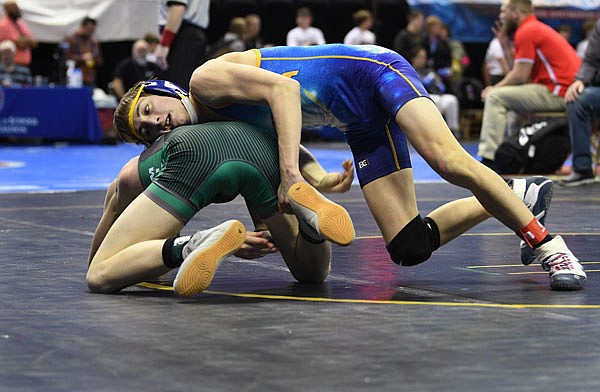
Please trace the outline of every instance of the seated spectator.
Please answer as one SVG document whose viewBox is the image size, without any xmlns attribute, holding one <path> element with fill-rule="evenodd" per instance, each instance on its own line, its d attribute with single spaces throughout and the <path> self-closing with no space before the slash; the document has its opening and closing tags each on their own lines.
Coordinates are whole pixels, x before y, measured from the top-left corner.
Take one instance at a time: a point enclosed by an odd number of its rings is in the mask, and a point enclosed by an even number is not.
<svg viewBox="0 0 600 392">
<path fill-rule="evenodd" d="M 320 29 L 312 26 L 313 16 L 309 8 L 305 7 L 301 7 L 297 10 L 296 17 L 296 27 L 292 29 L 287 33 L 286 42 L 286 46 L 303 46 L 320 45 L 326 43 L 323 33 Z"/>
<path fill-rule="evenodd" d="M 75 31 L 65 38 L 66 53 L 65 54 L 66 60 L 71 60 L 75 61 L 75 67 L 81 69 L 83 77 L 83 85 L 91 87 L 95 87 L 96 79 L 96 68 L 103 64 L 103 58 L 101 53 L 100 46 L 94 35 L 96 27 L 96 20 L 86 16 Z"/>
<path fill-rule="evenodd" d="M 19 65 L 30 66 L 32 55 L 31 50 L 37 46 L 37 42 L 28 28 L 22 17 L 20 9 L 16 1 L 6 1 L 4 5 L 5 16 L 0 20 L 0 42 L 8 39 L 14 42 L 17 48 L 15 56 L 15 63 Z"/>
<path fill-rule="evenodd" d="M 470 59 L 462 42 L 458 40 L 452 39 L 451 33 L 449 27 L 443 22 L 440 31 L 440 37 L 447 42 L 450 48 L 451 60 L 451 71 L 449 76 L 453 91 L 461 81 L 465 71 L 470 64 Z"/>
<path fill-rule="evenodd" d="M 10 40 L 5 40 L 0 43 L 0 83 L 2 87 L 24 87 L 32 85 L 32 76 L 29 68 L 25 66 L 16 64 L 15 61 L 15 56 L 17 52 L 17 46 Z"/>
<path fill-rule="evenodd" d="M 423 45 L 424 38 L 423 31 L 424 21 L 425 21 L 423 12 L 416 10 L 411 10 L 408 16 L 408 23 L 406 27 L 398 32 L 394 38 L 393 43 L 393 49 L 408 60 L 416 47 Z"/>
<path fill-rule="evenodd" d="M 591 33 L 593 29 L 595 24 L 594 20 L 588 20 L 582 23 L 582 28 L 584 36 L 584 39 L 578 43 L 576 47 L 576 51 L 579 57 L 583 59 L 588 46 L 590 33 Z"/>
<path fill-rule="evenodd" d="M 484 105 L 478 153 L 484 164 L 495 170 L 494 160 L 496 151 L 504 139 L 507 128 L 510 134 L 516 132 L 519 126 L 519 119 L 509 121 L 508 115 L 510 112 L 522 115 L 534 112 L 566 111 L 566 105 L 563 98 L 568 87 L 573 80 L 581 62 L 572 46 L 551 27 L 539 21 L 534 15 L 531 0 L 507 0 L 501 5 L 500 18 L 504 34 L 508 37 L 514 32 L 514 58 L 513 67 L 501 81 L 484 89 L 481 95 Z"/>
<path fill-rule="evenodd" d="M 501 81 L 509 71 L 511 66 L 507 57 L 504 49 L 498 37 L 494 37 L 490 42 L 486 51 L 482 69 L 483 79 L 485 86 L 493 85 Z M 512 56 L 510 56 L 511 60 Z"/>
<path fill-rule="evenodd" d="M 261 34 L 262 25 L 260 16 L 257 14 L 249 14 L 245 16 L 246 26 L 246 49 L 269 47 L 274 45 L 272 44 L 266 43 L 264 39 Z"/>
<path fill-rule="evenodd" d="M 216 58 L 226 53 L 235 52 L 240 52 L 246 50 L 246 44 L 245 40 L 246 30 L 246 20 L 242 17 L 231 18 L 228 30 L 222 37 L 209 47 L 206 57 L 208 59 Z"/>
<path fill-rule="evenodd" d="M 372 27 L 374 22 L 373 17 L 371 12 L 367 10 L 358 10 L 353 15 L 353 19 L 355 27 L 348 32 L 345 37 L 343 43 L 346 44 L 353 45 L 376 44 L 376 35 L 370 30 Z"/>
<path fill-rule="evenodd" d="M 460 107 L 458 98 L 454 95 L 447 92 L 447 88 L 442 79 L 435 71 L 427 66 L 427 51 L 422 47 L 417 47 L 413 50 L 413 54 L 410 59 L 412 65 L 419 75 L 422 81 L 424 86 L 430 94 L 432 99 L 442 114 L 452 132 L 456 138 L 460 138 Z"/>
<path fill-rule="evenodd" d="M 448 41 L 443 38 L 442 33 L 443 24 L 441 19 L 437 16 L 431 15 L 426 18 L 426 35 L 424 43 L 424 47 L 427 49 L 428 59 L 428 66 L 434 69 L 437 74 L 445 80 L 449 80 L 451 76 L 452 55 L 450 46 Z"/>
<path fill-rule="evenodd" d="M 592 119 L 600 117 L 600 18 L 589 36 L 589 45 L 574 81 L 569 87 L 564 97 L 567 104 L 567 113 L 572 150 L 572 171 L 563 181 L 559 182 L 560 185 L 569 186 L 581 185 L 595 181 L 590 150 L 590 140 L 592 124 Z"/>
<path fill-rule="evenodd" d="M 153 33 L 146 33 L 143 38 L 146 42 L 148 44 L 148 48 L 147 61 L 149 62 L 156 63 L 156 56 L 155 51 L 160 42 L 160 37 L 157 35 Z"/>
<path fill-rule="evenodd" d="M 162 72 L 156 64 L 147 60 L 147 56 L 149 52 L 149 46 L 146 40 L 140 39 L 133 44 L 131 57 L 121 60 L 115 69 L 112 82 L 112 90 L 119 101 L 125 93 L 138 82 L 148 80 L 156 77 L 161 78 Z"/>
<path fill-rule="evenodd" d="M 557 26 L 556 31 L 566 40 L 570 43 L 572 32 L 571 26 L 566 24 L 562 24 Z"/>
</svg>

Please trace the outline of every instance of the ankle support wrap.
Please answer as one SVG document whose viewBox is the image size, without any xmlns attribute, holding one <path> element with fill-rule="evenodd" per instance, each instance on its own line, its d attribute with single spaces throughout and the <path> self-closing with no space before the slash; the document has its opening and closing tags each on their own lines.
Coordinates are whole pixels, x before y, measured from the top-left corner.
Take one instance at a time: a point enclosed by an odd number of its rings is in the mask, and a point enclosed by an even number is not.
<svg viewBox="0 0 600 392">
<path fill-rule="evenodd" d="M 531 247 L 533 248 L 545 239 L 549 234 L 547 229 L 534 217 L 531 222 L 517 232 L 516 234 Z"/>
</svg>

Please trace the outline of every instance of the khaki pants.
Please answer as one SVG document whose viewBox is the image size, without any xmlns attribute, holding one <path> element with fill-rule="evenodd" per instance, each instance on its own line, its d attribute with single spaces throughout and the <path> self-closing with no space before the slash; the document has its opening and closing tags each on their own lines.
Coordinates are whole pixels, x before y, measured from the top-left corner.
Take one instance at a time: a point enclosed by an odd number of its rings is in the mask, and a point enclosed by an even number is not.
<svg viewBox="0 0 600 392">
<path fill-rule="evenodd" d="M 531 83 L 515 86 L 505 86 L 495 89 L 488 95 L 484 107 L 478 152 L 478 155 L 485 159 L 494 160 L 495 152 L 504 139 L 505 132 L 512 133 L 521 125 L 518 121 L 522 115 L 534 112 L 549 112 L 566 110 L 566 105 L 563 98 L 552 94 L 544 85 Z M 518 116 L 509 116 L 509 112 L 514 112 Z"/>
</svg>

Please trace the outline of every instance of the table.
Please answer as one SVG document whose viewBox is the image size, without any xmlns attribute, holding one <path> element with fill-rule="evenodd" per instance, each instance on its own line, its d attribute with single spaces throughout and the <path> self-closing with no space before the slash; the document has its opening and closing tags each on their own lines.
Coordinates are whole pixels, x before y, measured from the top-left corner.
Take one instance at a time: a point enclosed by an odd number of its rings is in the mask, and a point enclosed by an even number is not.
<svg viewBox="0 0 600 392">
<path fill-rule="evenodd" d="M 79 88 L 55 87 L 30 87 L 26 88 L 0 88 L 0 137 L 33 138 L 39 138 L 51 140 L 81 140 L 93 142 L 98 142 L 102 137 L 102 131 L 97 112 L 92 97 L 92 89 L 87 87 Z"/>
</svg>

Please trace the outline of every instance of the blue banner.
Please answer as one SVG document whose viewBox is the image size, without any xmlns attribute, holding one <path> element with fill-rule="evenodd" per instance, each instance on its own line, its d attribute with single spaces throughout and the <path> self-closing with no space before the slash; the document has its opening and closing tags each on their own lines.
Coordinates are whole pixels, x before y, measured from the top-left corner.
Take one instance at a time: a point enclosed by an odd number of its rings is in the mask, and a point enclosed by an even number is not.
<svg viewBox="0 0 600 392">
<path fill-rule="evenodd" d="M 461 1 L 407 0 L 411 8 L 421 10 L 427 15 L 437 15 L 450 27 L 453 38 L 465 42 L 489 42 L 493 37 L 491 29 L 499 15 L 501 1 L 495 0 Z M 573 0 L 569 1 L 559 0 L 533 0 L 536 17 L 554 28 L 562 24 L 570 25 L 572 32 L 571 43 L 575 44 L 583 39 L 582 23 L 587 20 L 597 20 L 600 16 L 600 0 Z"/>
</svg>

